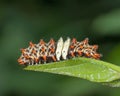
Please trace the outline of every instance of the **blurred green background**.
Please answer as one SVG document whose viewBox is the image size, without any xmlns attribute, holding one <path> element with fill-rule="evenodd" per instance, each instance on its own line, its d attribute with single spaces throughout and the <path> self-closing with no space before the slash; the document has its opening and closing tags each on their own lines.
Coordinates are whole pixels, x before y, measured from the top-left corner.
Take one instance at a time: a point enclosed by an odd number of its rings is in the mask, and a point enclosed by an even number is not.
<svg viewBox="0 0 120 96">
<path fill-rule="evenodd" d="M 1 0 L 0 3 L 0 96 L 120 96 L 120 88 L 111 88 L 97 83 L 93 83 L 86 80 L 71 77 L 52 74 L 40 72 L 36 72 L 26 71 L 22 70 L 21 66 L 18 65 L 17 60 L 21 54 L 19 49 L 28 47 L 29 40 L 37 44 L 42 37 L 47 43 L 51 37 L 57 40 L 62 36 L 65 40 L 68 36 L 72 38 L 75 37 L 80 41 L 87 37 L 90 39 L 90 44 L 99 44 L 99 52 L 103 54 L 102 60 L 113 63 L 119 66 L 120 62 L 120 0 Z"/>
</svg>

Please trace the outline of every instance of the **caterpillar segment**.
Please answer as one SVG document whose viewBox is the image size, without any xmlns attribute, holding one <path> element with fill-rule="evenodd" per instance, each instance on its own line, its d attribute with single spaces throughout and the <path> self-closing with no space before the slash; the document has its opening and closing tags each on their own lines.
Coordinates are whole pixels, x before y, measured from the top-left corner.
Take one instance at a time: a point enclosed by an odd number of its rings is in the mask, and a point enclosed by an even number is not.
<svg viewBox="0 0 120 96">
<path fill-rule="evenodd" d="M 64 42 L 62 52 L 62 57 L 64 60 L 67 59 L 68 51 L 70 44 L 70 38 L 66 38 L 68 39 Z"/>
<path fill-rule="evenodd" d="M 56 52 L 56 57 L 59 62 L 62 52 L 63 47 L 63 43 L 64 45 L 63 38 L 61 36 L 57 43 L 56 50 L 55 54 Z"/>
</svg>

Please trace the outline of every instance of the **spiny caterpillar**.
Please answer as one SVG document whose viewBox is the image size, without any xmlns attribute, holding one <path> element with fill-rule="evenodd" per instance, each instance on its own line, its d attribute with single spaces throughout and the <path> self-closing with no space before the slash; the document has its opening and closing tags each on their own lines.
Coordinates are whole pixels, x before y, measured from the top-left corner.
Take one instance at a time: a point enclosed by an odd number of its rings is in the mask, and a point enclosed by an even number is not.
<svg viewBox="0 0 120 96">
<path fill-rule="evenodd" d="M 48 43 L 46 43 L 41 39 L 39 43 L 38 44 L 34 44 L 31 42 L 29 43 L 29 47 L 24 49 L 21 49 L 22 53 L 22 54 L 18 60 L 18 63 L 22 65 L 29 65 L 40 64 L 52 62 L 56 62 L 62 60 L 64 60 L 79 56 L 82 57 L 82 56 L 90 58 L 99 59 L 102 55 L 96 52 L 98 48 L 98 45 L 89 45 L 88 42 L 89 42 L 88 38 L 85 38 L 83 41 L 79 42 L 78 42 L 74 37 L 71 41 L 70 38 L 66 38 L 68 39 L 64 42 L 62 37 L 57 41 L 59 42 L 55 42 L 52 38 Z"/>
</svg>

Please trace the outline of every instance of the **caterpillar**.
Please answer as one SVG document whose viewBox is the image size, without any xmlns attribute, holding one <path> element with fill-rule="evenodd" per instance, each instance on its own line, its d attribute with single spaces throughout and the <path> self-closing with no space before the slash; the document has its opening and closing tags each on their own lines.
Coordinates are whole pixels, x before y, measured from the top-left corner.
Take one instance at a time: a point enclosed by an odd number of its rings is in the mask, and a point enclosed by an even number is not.
<svg viewBox="0 0 120 96">
<path fill-rule="evenodd" d="M 76 57 L 84 57 L 96 59 L 100 59 L 100 58 L 102 55 L 97 52 L 98 46 L 99 45 L 89 45 L 89 40 L 90 39 L 86 38 L 82 41 L 80 42 L 75 39 L 77 38 L 73 38 L 72 40 L 68 37 L 66 41 L 64 42 L 62 37 L 60 37 L 60 39 L 56 42 L 55 43 L 54 39 L 50 39 L 50 40 L 47 44 L 42 38 L 38 44 L 35 44 L 31 42 L 29 43 L 29 47 L 24 49 L 21 49 L 22 54 L 21 55 L 19 59 L 18 58 L 18 63 L 21 65 L 27 65 L 42 64 L 51 62 L 55 62 L 68 59 Z"/>
</svg>

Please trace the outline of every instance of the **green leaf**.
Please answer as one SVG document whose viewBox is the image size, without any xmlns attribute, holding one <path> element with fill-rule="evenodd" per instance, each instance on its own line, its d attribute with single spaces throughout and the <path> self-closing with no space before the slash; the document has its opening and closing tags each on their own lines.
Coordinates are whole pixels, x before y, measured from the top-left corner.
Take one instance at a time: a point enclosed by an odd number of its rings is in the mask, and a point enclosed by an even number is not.
<svg viewBox="0 0 120 96">
<path fill-rule="evenodd" d="M 93 82 L 100 82 L 108 85 L 110 81 L 111 82 L 113 83 L 115 80 L 119 80 L 120 78 L 120 67 L 100 60 L 95 60 L 95 59 L 79 57 L 80 58 L 75 58 L 63 61 L 51 63 L 45 64 L 34 65 L 30 65 L 24 68 L 26 70 L 39 71 L 43 72 L 47 72 L 52 73 L 65 75 L 81 78 L 86 79 Z"/>
<path fill-rule="evenodd" d="M 120 80 L 116 80 L 111 82 L 105 83 L 102 84 L 107 85 L 111 87 L 120 87 Z"/>
</svg>

